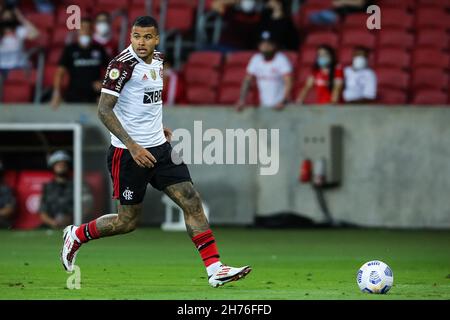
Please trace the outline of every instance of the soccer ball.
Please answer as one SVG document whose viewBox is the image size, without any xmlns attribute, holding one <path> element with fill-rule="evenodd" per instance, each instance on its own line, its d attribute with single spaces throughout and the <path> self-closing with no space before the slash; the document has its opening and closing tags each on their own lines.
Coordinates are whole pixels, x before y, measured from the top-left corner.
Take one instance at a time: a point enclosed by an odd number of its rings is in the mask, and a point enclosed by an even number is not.
<svg viewBox="0 0 450 320">
<path fill-rule="evenodd" d="M 393 284 L 393 273 L 391 269 L 387 264 L 379 260 L 375 260 L 364 263 L 358 271 L 356 279 L 358 285 L 361 291 L 368 293 L 385 294 L 389 291 Z"/>
</svg>

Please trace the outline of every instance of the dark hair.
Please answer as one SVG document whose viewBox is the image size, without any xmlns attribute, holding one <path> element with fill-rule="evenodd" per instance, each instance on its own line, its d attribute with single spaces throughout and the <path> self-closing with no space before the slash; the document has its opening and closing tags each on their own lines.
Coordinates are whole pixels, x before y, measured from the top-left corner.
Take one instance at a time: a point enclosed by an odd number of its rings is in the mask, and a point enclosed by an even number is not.
<svg viewBox="0 0 450 320">
<path fill-rule="evenodd" d="M 98 13 L 97 13 L 95 17 L 96 20 L 99 16 L 106 16 L 106 17 L 109 21 L 111 20 L 111 16 L 110 13 L 109 13 L 106 11 L 102 11 Z"/>
<path fill-rule="evenodd" d="M 360 51 L 364 52 L 365 56 L 368 56 L 370 52 L 369 48 L 368 48 L 364 46 L 358 45 L 360 46 L 356 46 L 353 48 L 353 52 Z"/>
<path fill-rule="evenodd" d="M 141 27 L 153 27 L 158 30 L 158 24 L 156 20 L 153 17 L 149 16 L 140 16 L 135 19 L 132 26 Z"/>
<path fill-rule="evenodd" d="M 336 58 L 336 54 L 334 48 L 326 44 L 322 44 L 318 46 L 317 50 L 322 49 L 324 49 L 329 54 L 330 58 L 330 63 L 328 67 L 329 75 L 329 82 L 328 87 L 330 91 L 332 91 L 334 82 L 335 68 L 337 63 Z M 318 61 L 316 61 L 313 68 L 317 72 L 320 68 L 317 62 Z"/>
<path fill-rule="evenodd" d="M 92 24 L 92 18 L 88 17 L 82 17 L 80 21 L 81 23 L 86 22 Z"/>
</svg>

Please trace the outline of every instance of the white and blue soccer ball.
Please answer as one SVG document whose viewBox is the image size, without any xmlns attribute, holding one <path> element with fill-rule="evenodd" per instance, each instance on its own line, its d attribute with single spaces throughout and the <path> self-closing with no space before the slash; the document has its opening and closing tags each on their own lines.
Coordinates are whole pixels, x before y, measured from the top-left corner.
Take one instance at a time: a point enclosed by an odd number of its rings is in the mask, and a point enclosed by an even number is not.
<svg viewBox="0 0 450 320">
<path fill-rule="evenodd" d="M 391 288 L 393 284 L 393 273 L 390 267 L 385 263 L 378 260 L 375 260 L 364 263 L 358 271 L 356 279 L 359 287 L 361 291 L 367 293 L 382 294 L 386 294 Z"/>
</svg>

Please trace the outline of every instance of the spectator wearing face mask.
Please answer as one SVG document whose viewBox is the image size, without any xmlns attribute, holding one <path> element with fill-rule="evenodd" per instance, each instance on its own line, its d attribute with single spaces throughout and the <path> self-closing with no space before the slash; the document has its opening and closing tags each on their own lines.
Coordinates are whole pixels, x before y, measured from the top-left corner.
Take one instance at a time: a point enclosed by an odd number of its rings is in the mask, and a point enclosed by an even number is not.
<svg viewBox="0 0 450 320">
<path fill-rule="evenodd" d="M 326 25 L 335 24 L 341 19 L 350 14 L 355 13 L 362 12 L 366 13 L 367 7 L 371 5 L 373 1 L 369 0 L 332 0 L 332 8 L 318 11 L 310 14 L 309 19 L 313 24 L 322 25 Z"/>
<path fill-rule="evenodd" d="M 303 104 L 309 92 L 314 87 L 316 91 L 316 99 L 315 103 L 322 104 L 339 103 L 341 99 L 341 95 L 343 86 L 343 71 L 341 66 L 336 61 L 335 52 L 333 48 L 327 45 L 319 45 L 317 52 L 317 56 L 315 64 L 311 73 L 307 79 L 297 98 L 297 104 Z"/>
<path fill-rule="evenodd" d="M 83 18 L 81 22 L 81 27 L 77 36 L 77 41 L 66 46 L 63 51 L 54 79 L 54 85 L 51 106 L 54 108 L 58 108 L 62 100 L 62 84 L 65 73 L 68 73 L 70 79 L 68 87 L 64 97 L 65 102 L 72 103 L 95 103 L 99 95 L 101 89 L 103 72 L 107 66 L 109 58 L 102 46 L 92 41 L 91 24 L 91 19 Z"/>
<path fill-rule="evenodd" d="M 113 38 L 111 23 L 111 16 L 106 12 L 102 12 L 96 15 L 95 22 L 95 28 L 94 32 L 93 37 L 94 42 L 102 46 L 110 57 L 117 55 L 118 47 L 118 43 Z"/>
<path fill-rule="evenodd" d="M 346 103 L 366 103 L 374 101 L 376 99 L 377 89 L 377 80 L 375 72 L 368 66 L 368 58 L 369 52 L 367 48 L 361 47 L 355 47 L 353 54 L 353 58 L 352 65 L 344 68 L 344 72 L 345 88 L 343 92 L 343 98 Z"/>
<path fill-rule="evenodd" d="M 240 98 L 235 108 L 239 111 L 243 109 L 252 80 L 256 78 L 259 95 L 260 105 L 263 107 L 273 108 L 279 110 L 283 109 L 290 99 L 292 84 L 292 74 L 293 68 L 288 58 L 281 52 L 277 51 L 277 44 L 270 32 L 264 31 L 261 35 L 259 46 L 259 52 L 252 57 L 247 67 L 247 74 L 242 83 Z"/>
<path fill-rule="evenodd" d="M 36 39 L 39 35 L 38 29 L 29 21 L 24 17 L 18 8 L 4 8 L 0 14 L 0 76 L 1 74 L 4 78 L 10 70 L 14 69 L 27 67 L 28 62 L 24 45 L 25 40 L 31 40 Z"/>
</svg>

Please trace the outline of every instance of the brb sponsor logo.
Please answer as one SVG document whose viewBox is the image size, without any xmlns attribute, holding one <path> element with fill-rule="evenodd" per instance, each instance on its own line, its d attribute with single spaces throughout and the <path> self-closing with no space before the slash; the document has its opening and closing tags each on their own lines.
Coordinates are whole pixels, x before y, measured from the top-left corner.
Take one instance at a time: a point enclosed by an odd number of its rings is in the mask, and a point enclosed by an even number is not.
<svg viewBox="0 0 450 320">
<path fill-rule="evenodd" d="M 193 136 L 189 130 L 182 128 L 177 129 L 173 131 L 172 140 L 173 149 L 171 155 L 172 161 L 176 164 L 180 164 L 183 162 L 187 164 L 228 165 L 232 164 L 247 165 L 259 165 L 259 169 L 260 175 L 274 175 L 278 173 L 279 167 L 279 129 L 258 129 L 250 128 L 245 130 L 241 128 L 235 129 L 227 129 L 223 130 L 212 128 L 203 131 L 202 121 L 194 121 L 194 125 Z"/>
<path fill-rule="evenodd" d="M 146 87 L 144 94 L 143 103 L 146 104 L 151 104 L 160 102 L 162 99 L 162 90 L 154 90 L 147 88 Z"/>
</svg>

